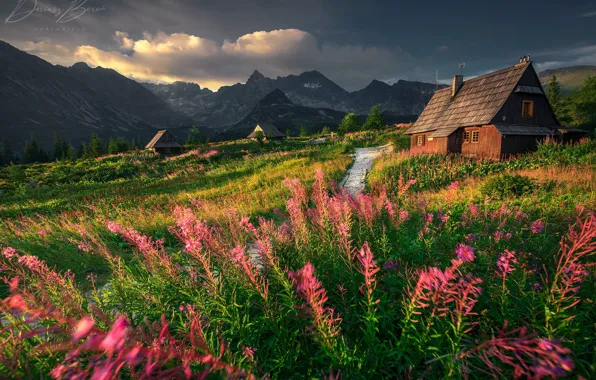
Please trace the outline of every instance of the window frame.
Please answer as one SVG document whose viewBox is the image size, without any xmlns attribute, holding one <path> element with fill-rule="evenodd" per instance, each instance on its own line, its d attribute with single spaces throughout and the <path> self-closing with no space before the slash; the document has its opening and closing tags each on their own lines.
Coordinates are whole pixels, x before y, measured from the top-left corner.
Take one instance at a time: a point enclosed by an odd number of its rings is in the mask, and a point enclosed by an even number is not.
<svg viewBox="0 0 596 380">
<path fill-rule="evenodd" d="M 470 131 L 464 131 L 463 136 L 463 143 L 468 143 L 470 142 L 470 138 L 471 136 Z"/>
<path fill-rule="evenodd" d="M 416 146 L 425 146 L 425 135 L 418 135 L 417 137 L 417 141 Z"/>
<path fill-rule="evenodd" d="M 522 117 L 525 118 L 533 118 L 534 116 L 534 101 L 532 100 L 523 100 L 522 103 Z M 526 108 L 528 112 L 526 114 Z M 527 109 L 526 105 L 528 105 Z"/>
<path fill-rule="evenodd" d="M 470 139 L 471 143 L 476 144 L 478 144 L 480 141 L 479 130 L 473 130 L 475 131 L 471 131 Z"/>
</svg>

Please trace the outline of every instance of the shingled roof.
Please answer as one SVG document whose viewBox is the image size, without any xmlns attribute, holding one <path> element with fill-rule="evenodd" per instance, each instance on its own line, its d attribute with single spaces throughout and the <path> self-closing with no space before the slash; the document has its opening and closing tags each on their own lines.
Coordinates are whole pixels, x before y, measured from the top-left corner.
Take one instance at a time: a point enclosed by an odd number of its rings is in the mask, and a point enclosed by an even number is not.
<svg viewBox="0 0 596 380">
<path fill-rule="evenodd" d="M 252 138 L 256 138 L 256 134 L 259 129 L 261 130 L 266 138 L 282 137 L 286 137 L 286 135 L 278 130 L 276 127 L 270 124 L 257 124 L 257 125 L 253 131 L 248 137 L 249 139 Z"/>
<path fill-rule="evenodd" d="M 434 131 L 430 137 L 444 137 L 448 136 L 457 129 L 461 127 L 489 124 L 515 89 L 526 69 L 531 65 L 528 61 L 511 67 L 487 74 L 465 81 L 452 100 L 450 87 L 436 91 L 434 95 L 418 119 L 406 134 L 424 133 Z"/>
<path fill-rule="evenodd" d="M 166 130 L 160 130 L 146 146 L 145 149 L 166 148 L 182 148 L 183 146 L 175 140 L 175 138 Z"/>
</svg>

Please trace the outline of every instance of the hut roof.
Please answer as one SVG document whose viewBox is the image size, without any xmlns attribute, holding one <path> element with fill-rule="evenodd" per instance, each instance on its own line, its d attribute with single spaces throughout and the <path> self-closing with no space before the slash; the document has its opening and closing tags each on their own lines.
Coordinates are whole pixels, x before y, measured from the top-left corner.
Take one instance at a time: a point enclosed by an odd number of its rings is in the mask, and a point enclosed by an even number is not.
<svg viewBox="0 0 596 380">
<path fill-rule="evenodd" d="M 145 149 L 158 148 L 182 148 L 183 146 L 175 140 L 174 136 L 170 134 L 167 130 L 160 130 L 152 139 L 146 146 Z"/>
<path fill-rule="evenodd" d="M 553 135 L 553 130 L 549 128 L 536 126 L 518 125 L 499 124 L 495 124 L 496 129 L 500 132 L 501 135 L 519 135 L 544 136 Z"/>
<path fill-rule="evenodd" d="M 531 66 L 531 62 L 524 62 L 508 68 L 497 71 L 465 81 L 453 99 L 451 95 L 451 86 L 437 91 L 434 95 L 414 125 L 405 133 L 410 134 L 436 131 L 431 135 L 435 137 L 443 137 L 447 136 L 460 127 L 489 124 L 494 117 L 504 104 L 511 94 L 516 88 L 522 91 L 530 91 L 526 88 L 516 87 L 527 68 Z"/>
<path fill-rule="evenodd" d="M 286 135 L 278 130 L 276 127 L 270 124 L 257 124 L 257 125 L 253 131 L 248 137 L 249 138 L 256 138 L 256 133 L 261 130 L 266 138 L 281 137 L 286 137 Z"/>
</svg>

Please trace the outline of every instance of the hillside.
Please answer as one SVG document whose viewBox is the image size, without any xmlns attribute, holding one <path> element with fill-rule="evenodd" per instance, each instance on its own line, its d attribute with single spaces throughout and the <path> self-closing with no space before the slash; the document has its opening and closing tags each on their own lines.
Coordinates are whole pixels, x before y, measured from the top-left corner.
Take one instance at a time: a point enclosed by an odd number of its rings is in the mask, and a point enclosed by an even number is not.
<svg viewBox="0 0 596 380">
<path fill-rule="evenodd" d="M 596 76 L 596 66 L 574 66 L 562 68 L 546 70 L 539 73 L 537 73 L 543 86 L 547 86 L 553 75 L 556 75 L 557 79 L 560 83 L 562 92 L 564 95 L 568 95 L 577 91 L 586 78 L 590 76 Z"/>
<path fill-rule="evenodd" d="M 166 127 L 173 128 L 192 124 L 191 119 L 175 111 L 166 103 L 143 86 L 119 74 L 113 70 L 99 67 L 92 69 L 82 62 L 69 68 L 53 65 L 33 55 L 28 54 L 0 41 L 0 95 L 2 126 L 2 133 L 17 151 L 21 150 L 25 139 L 33 135 L 41 146 L 47 149 L 52 146 L 54 137 L 58 134 L 75 145 L 84 140 L 88 140 L 92 133 L 96 133 L 103 137 L 118 136 L 129 138 L 140 136 L 142 140 L 148 139 L 157 129 Z"/>
</svg>

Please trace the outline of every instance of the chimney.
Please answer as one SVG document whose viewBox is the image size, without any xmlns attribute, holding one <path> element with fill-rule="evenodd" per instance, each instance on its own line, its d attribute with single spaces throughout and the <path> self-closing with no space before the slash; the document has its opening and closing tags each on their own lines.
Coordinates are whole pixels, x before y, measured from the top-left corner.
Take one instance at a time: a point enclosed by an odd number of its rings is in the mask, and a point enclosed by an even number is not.
<svg viewBox="0 0 596 380">
<path fill-rule="evenodd" d="M 451 88 L 451 97 L 454 98 L 459 90 L 463 85 L 463 75 L 454 75 Z"/>
</svg>

